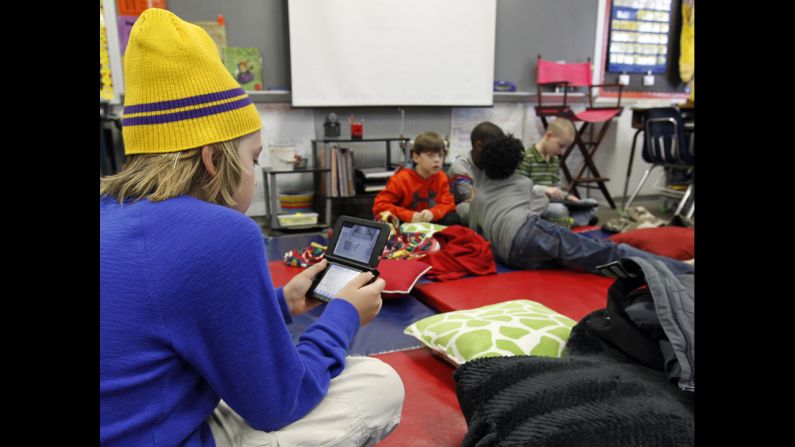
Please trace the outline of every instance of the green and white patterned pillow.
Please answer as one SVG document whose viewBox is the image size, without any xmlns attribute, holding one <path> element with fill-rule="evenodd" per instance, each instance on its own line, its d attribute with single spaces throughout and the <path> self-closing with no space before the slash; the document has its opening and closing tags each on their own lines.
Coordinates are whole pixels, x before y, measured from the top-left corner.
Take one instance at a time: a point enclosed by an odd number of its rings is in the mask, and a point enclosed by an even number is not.
<svg viewBox="0 0 795 447">
<path fill-rule="evenodd" d="M 475 309 L 450 312 L 434 315 L 413 323 L 403 332 L 414 337 L 456 366 L 477 358 L 522 355 L 532 355 L 552 357 L 560 357 L 575 321 L 548 308 L 539 303 L 528 300 L 512 300 Z"/>
<path fill-rule="evenodd" d="M 399 230 L 401 234 L 413 234 L 417 233 L 425 235 L 428 234 L 432 235 L 433 233 L 444 230 L 447 226 L 432 223 L 430 222 L 418 222 L 416 223 L 405 223 L 401 224 Z"/>
</svg>

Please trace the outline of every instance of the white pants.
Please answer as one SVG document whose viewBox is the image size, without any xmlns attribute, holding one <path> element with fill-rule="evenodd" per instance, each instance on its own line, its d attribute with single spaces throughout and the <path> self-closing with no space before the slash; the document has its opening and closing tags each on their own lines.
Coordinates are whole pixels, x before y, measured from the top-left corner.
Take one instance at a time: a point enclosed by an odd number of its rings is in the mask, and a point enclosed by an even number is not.
<svg viewBox="0 0 795 447">
<path fill-rule="evenodd" d="M 399 424 L 404 398 L 404 386 L 399 376 L 389 365 L 375 358 L 348 356 L 346 360 L 346 367 L 340 375 L 331 380 L 327 395 L 315 408 L 302 418 L 278 430 L 270 432 L 259 431 L 251 427 L 233 410 L 222 400 L 208 419 L 217 446 L 253 447 L 334 446 L 372 446 L 386 437 Z"/>
</svg>

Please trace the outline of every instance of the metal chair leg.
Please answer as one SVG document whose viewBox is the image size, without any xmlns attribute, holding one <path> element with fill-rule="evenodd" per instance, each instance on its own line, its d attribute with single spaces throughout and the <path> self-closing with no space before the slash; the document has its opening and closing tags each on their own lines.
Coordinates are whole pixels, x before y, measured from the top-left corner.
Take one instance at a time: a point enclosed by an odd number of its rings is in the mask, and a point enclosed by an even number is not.
<svg viewBox="0 0 795 447">
<path fill-rule="evenodd" d="M 683 210 L 685 205 L 690 197 L 692 193 L 693 188 L 693 184 L 691 183 L 688 187 L 682 198 L 679 203 L 674 213 L 674 215 L 679 215 L 682 211 Z"/>
<path fill-rule="evenodd" d="M 647 180 L 651 171 L 659 165 L 653 165 L 647 169 L 644 173 L 640 181 L 633 192 L 629 200 L 626 201 L 625 209 L 622 211 L 626 212 L 630 205 L 634 200 Z"/>
<path fill-rule="evenodd" d="M 633 163 L 637 140 L 638 136 L 644 129 L 638 129 L 635 133 L 633 139 L 629 160 L 625 182 L 623 192 L 622 209 L 626 209 L 628 186 L 630 179 Z"/>
<path fill-rule="evenodd" d="M 686 215 L 686 217 L 691 220 L 694 213 L 695 203 L 694 199 L 689 209 Z"/>
</svg>

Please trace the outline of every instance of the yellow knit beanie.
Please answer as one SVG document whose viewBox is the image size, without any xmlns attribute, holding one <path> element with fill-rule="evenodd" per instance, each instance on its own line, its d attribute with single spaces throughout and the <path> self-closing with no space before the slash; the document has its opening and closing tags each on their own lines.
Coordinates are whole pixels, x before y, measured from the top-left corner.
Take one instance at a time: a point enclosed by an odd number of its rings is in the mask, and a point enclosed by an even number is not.
<svg viewBox="0 0 795 447">
<path fill-rule="evenodd" d="M 262 127 L 258 112 L 248 96 L 223 65 L 217 48 L 211 37 L 200 27 L 184 21 L 171 12 L 163 9 L 149 8 L 142 13 L 132 28 L 124 58 L 124 73 L 126 89 L 122 121 L 125 154 L 176 152 L 196 148 L 208 144 L 226 141 L 257 131 Z"/>
</svg>

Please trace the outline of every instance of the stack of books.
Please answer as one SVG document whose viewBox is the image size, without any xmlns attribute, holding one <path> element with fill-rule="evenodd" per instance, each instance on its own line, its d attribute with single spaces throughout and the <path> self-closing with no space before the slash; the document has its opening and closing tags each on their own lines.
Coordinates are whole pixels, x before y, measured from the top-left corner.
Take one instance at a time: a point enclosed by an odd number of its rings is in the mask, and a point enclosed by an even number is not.
<svg viewBox="0 0 795 447">
<path fill-rule="evenodd" d="M 330 160 L 330 172 L 323 175 L 320 187 L 320 194 L 326 197 L 349 197 L 355 195 L 354 187 L 353 166 L 353 151 L 349 148 L 343 148 L 335 145 L 330 148 L 330 152 L 329 156 Z M 325 164 L 326 156 L 326 148 L 321 149 L 320 162 L 321 168 L 326 168 Z M 329 175 L 330 177 L 330 191 L 327 190 L 326 183 Z"/>
<path fill-rule="evenodd" d="M 357 169 L 355 172 L 355 189 L 358 194 L 377 192 L 385 189 L 387 181 L 395 173 L 395 169 L 389 170 L 379 166 L 374 168 L 367 168 Z"/>
</svg>

